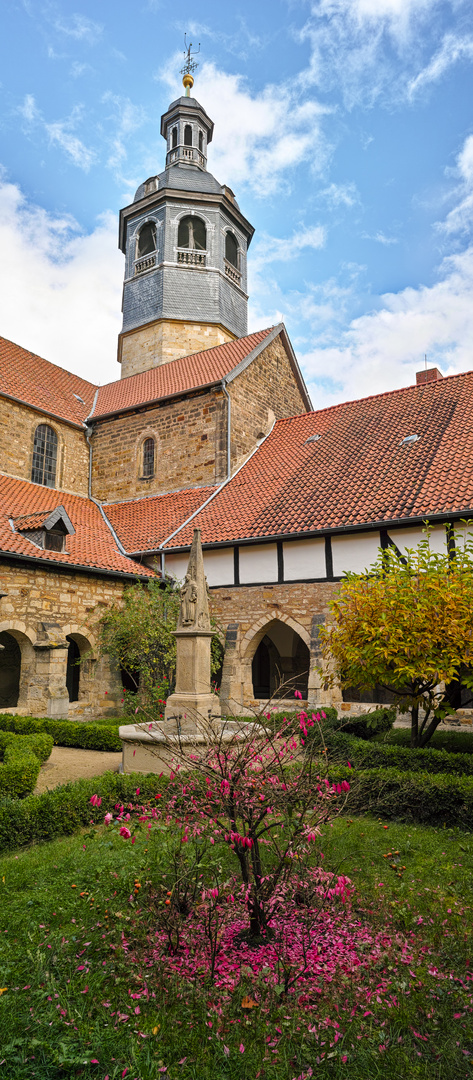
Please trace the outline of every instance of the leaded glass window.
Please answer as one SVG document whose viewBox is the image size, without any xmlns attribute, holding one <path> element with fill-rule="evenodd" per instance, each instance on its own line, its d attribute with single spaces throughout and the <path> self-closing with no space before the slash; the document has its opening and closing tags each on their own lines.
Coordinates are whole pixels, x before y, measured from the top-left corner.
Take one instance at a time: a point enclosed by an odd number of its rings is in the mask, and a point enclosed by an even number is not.
<svg viewBox="0 0 473 1080">
<path fill-rule="evenodd" d="M 154 476 L 155 462 L 155 443 L 153 438 L 146 438 L 143 445 L 142 474 L 144 478 L 149 478 Z"/>
<path fill-rule="evenodd" d="M 46 425 L 41 423 L 36 429 L 34 437 L 32 468 L 31 478 L 33 482 L 53 488 L 55 487 L 57 455 L 57 436 L 53 429 Z"/>
</svg>

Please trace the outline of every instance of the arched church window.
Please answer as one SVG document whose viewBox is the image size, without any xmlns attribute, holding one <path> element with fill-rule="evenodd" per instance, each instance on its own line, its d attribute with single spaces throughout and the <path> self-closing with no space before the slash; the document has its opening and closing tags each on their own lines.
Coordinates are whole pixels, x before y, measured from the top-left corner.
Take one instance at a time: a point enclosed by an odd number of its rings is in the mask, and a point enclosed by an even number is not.
<svg viewBox="0 0 473 1080">
<path fill-rule="evenodd" d="M 137 258 L 142 258 L 147 255 L 153 253 L 156 249 L 156 227 L 154 222 L 145 222 L 139 233 L 138 241 Z"/>
<path fill-rule="evenodd" d="M 142 474 L 143 478 L 151 478 L 154 476 L 155 468 L 155 442 L 153 438 L 149 437 L 144 440 L 142 451 Z"/>
<path fill-rule="evenodd" d="M 192 133 L 192 126 L 188 124 L 184 126 L 184 146 L 193 146 Z"/>
<path fill-rule="evenodd" d="M 41 424 L 36 428 L 34 436 L 32 467 L 31 478 L 33 482 L 53 488 L 55 486 L 57 455 L 57 446 L 58 442 L 56 433 L 52 428 L 45 424 Z"/>
<path fill-rule="evenodd" d="M 239 251 L 238 244 L 233 233 L 228 230 L 225 237 L 225 259 L 238 270 L 238 259 Z"/>
<path fill-rule="evenodd" d="M 200 218 L 190 215 L 183 218 L 179 223 L 178 238 L 178 247 L 206 251 L 206 229 L 205 224 Z"/>
<path fill-rule="evenodd" d="M 203 135 L 202 131 L 199 130 L 198 142 L 199 148 L 199 150 L 202 154 L 203 150 Z"/>
<path fill-rule="evenodd" d="M 172 130 L 172 149 L 173 149 L 177 147 L 178 135 L 178 130 L 175 126 Z"/>
</svg>

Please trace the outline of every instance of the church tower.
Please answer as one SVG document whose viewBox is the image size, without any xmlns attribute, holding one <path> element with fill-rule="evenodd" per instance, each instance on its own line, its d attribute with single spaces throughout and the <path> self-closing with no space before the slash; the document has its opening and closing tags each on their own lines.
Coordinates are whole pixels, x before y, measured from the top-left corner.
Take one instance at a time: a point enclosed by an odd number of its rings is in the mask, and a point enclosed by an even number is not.
<svg viewBox="0 0 473 1080">
<path fill-rule="evenodd" d="M 161 119 L 161 133 L 167 143 L 165 170 L 141 184 L 132 203 L 120 212 L 120 247 L 126 256 L 123 298 L 123 326 L 119 338 L 118 356 L 122 377 L 145 371 L 174 359 L 224 343 L 247 333 L 247 251 L 254 229 L 241 212 L 232 190 L 219 182 L 207 170 L 207 147 L 213 136 L 213 123 L 199 102 L 189 94 L 194 81 L 187 63 L 183 80 L 186 93 L 171 104 Z"/>
</svg>

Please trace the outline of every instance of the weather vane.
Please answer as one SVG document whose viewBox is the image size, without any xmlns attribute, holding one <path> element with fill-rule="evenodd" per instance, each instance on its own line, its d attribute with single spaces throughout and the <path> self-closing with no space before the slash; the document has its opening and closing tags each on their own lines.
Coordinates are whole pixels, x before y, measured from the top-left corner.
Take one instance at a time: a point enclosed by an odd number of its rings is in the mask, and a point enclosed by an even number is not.
<svg viewBox="0 0 473 1080">
<path fill-rule="evenodd" d="M 192 53 L 192 41 L 187 45 L 187 36 L 185 33 L 185 51 L 184 49 L 185 62 L 183 67 L 180 72 L 183 76 L 183 82 L 186 92 L 186 96 L 190 96 L 190 90 L 194 83 L 193 72 L 198 68 L 198 61 L 195 60 L 195 56 L 200 53 L 200 42 L 197 50 Z"/>
</svg>

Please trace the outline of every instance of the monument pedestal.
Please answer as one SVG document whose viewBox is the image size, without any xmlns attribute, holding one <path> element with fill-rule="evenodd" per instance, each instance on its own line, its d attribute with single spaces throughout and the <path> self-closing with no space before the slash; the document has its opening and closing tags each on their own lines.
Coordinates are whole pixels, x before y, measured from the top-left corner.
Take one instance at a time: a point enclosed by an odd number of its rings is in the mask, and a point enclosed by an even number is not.
<svg viewBox="0 0 473 1080">
<path fill-rule="evenodd" d="M 218 698 L 211 692 L 210 679 L 210 656 L 212 632 L 208 630 L 189 629 L 177 629 L 175 633 L 177 641 L 176 674 L 176 684 L 174 693 L 168 698 L 165 710 L 165 721 L 176 722 L 177 732 L 190 733 L 214 718 L 220 718 L 220 706 Z"/>
</svg>

